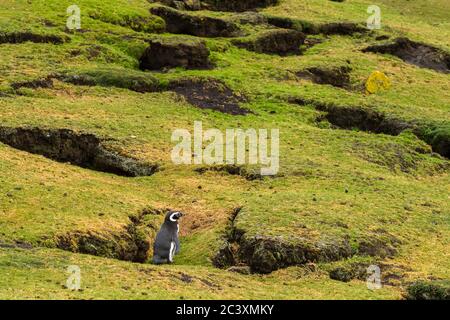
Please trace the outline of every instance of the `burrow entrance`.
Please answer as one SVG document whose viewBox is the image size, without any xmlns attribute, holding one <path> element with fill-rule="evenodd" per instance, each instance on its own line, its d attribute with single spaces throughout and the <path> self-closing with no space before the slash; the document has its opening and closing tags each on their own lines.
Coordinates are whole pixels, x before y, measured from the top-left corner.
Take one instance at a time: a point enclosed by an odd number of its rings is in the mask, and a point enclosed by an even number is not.
<svg viewBox="0 0 450 320">
<path fill-rule="evenodd" d="M 342 66 L 338 67 L 330 68 L 315 67 L 311 67 L 301 71 L 296 72 L 296 76 L 299 78 L 308 80 L 313 82 L 317 84 L 327 84 L 332 86 L 349 90 L 351 88 L 350 73 L 352 69 L 348 66 Z"/>
<path fill-rule="evenodd" d="M 93 170 L 131 177 L 144 176 L 149 176 L 155 173 L 158 169 L 158 165 L 145 163 L 135 159 L 121 155 L 116 152 L 109 150 L 103 145 L 103 141 L 95 135 L 75 132 L 69 129 L 48 129 L 21 127 L 17 128 L 5 127 L 0 127 L 0 142 L 4 143 L 14 148 L 36 154 L 42 155 L 48 158 L 59 162 L 68 163 Z"/>
<path fill-rule="evenodd" d="M 40 43 L 62 44 L 69 41 L 70 38 L 58 35 L 46 34 L 41 34 L 30 32 L 19 32 L 1 33 L 0 31 L 0 44 L 18 44 L 27 42 Z"/>
<path fill-rule="evenodd" d="M 339 129 L 351 130 L 356 129 L 377 134 L 398 135 L 405 130 L 410 129 L 416 136 L 430 145 L 435 152 L 446 158 L 450 158 L 450 136 L 446 132 L 445 125 L 439 126 L 410 121 L 406 121 L 396 118 L 387 116 L 383 113 L 367 108 L 348 107 L 344 106 L 338 106 L 331 104 L 326 104 L 300 98 L 290 98 L 289 102 L 301 105 L 312 105 L 317 110 L 326 113 L 315 121 L 319 122 L 325 119 L 331 124 Z"/>
<path fill-rule="evenodd" d="M 293 241 L 289 241 L 281 237 L 259 236 L 248 236 L 245 231 L 236 227 L 236 222 L 243 208 L 236 208 L 230 216 L 229 223 L 225 231 L 223 244 L 212 260 L 214 266 L 221 268 L 249 268 L 251 272 L 256 273 L 266 274 L 276 270 L 292 266 L 304 265 L 311 262 L 331 262 L 346 259 L 354 255 L 380 257 L 382 258 L 394 256 L 397 252 L 396 247 L 401 243 L 396 238 L 390 235 L 371 234 L 356 241 L 354 248 L 351 246 L 349 237 L 321 239 L 297 239 Z"/>
<path fill-rule="evenodd" d="M 177 67 L 182 67 L 188 69 L 209 69 L 213 67 L 213 65 L 209 59 L 210 52 L 203 40 L 193 40 L 185 41 L 178 39 L 165 39 L 163 40 L 153 40 L 149 42 L 149 46 L 142 55 L 139 60 L 139 68 L 142 70 L 165 70 Z"/>
<path fill-rule="evenodd" d="M 278 4 L 279 0 L 223 0 L 219 1 L 215 0 L 159 0 L 158 2 L 160 2 L 171 7 L 183 10 L 206 10 L 219 11 L 240 12 L 245 11 L 252 10 Z M 157 2 L 156 0 L 151 0 L 151 2 Z"/>
<path fill-rule="evenodd" d="M 223 19 L 212 17 L 191 15 L 171 8 L 160 6 L 162 7 L 154 7 L 150 9 L 151 13 L 160 17 L 163 18 L 166 23 L 166 28 L 167 32 L 177 34 L 185 34 L 202 37 L 231 37 L 239 35 L 240 31 L 239 27 L 234 23 Z"/>
<path fill-rule="evenodd" d="M 251 170 L 242 166 L 234 165 L 216 165 L 214 166 L 206 166 L 195 169 L 195 173 L 196 172 L 200 174 L 204 174 L 207 172 L 220 172 L 225 173 L 231 175 L 239 176 L 249 181 L 262 180 L 263 178 L 259 170 Z"/>
<path fill-rule="evenodd" d="M 370 46 L 363 50 L 363 52 L 370 52 L 388 54 L 396 56 L 406 62 L 420 67 L 434 70 L 439 72 L 448 73 L 450 72 L 450 54 L 440 49 L 426 44 L 412 41 L 406 38 L 398 38 L 392 43 Z"/>
<path fill-rule="evenodd" d="M 103 231 L 105 232 L 93 231 L 76 231 L 58 235 L 55 238 L 55 244 L 57 248 L 76 253 L 88 254 L 108 258 L 141 263 L 145 263 L 148 259 L 151 253 L 151 242 L 155 237 L 158 227 L 155 223 L 155 216 L 161 216 L 165 214 L 166 210 L 154 209 L 148 208 L 143 210 L 137 215 L 129 216 L 130 222 L 120 230 L 115 232 Z"/>
<path fill-rule="evenodd" d="M 236 46 L 253 52 L 269 54 L 276 54 L 282 56 L 284 56 L 292 54 L 297 55 L 301 53 L 300 47 L 304 44 L 306 38 L 303 33 L 295 30 L 281 29 L 279 30 L 271 30 L 263 32 L 254 37 L 241 38 L 232 40 L 232 43 Z"/>
</svg>

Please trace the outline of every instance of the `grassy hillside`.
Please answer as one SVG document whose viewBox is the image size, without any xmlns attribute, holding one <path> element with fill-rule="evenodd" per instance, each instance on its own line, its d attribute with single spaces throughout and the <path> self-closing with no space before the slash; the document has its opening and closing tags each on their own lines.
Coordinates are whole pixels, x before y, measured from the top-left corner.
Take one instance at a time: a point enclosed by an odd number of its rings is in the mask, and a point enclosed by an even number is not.
<svg viewBox="0 0 450 320">
<path fill-rule="evenodd" d="M 408 1 L 404 0 L 377 1 L 382 13 L 382 29 L 373 31 L 366 30 L 367 8 L 374 1 L 280 0 L 278 5 L 258 9 L 257 13 L 220 12 L 208 6 L 196 11 L 182 10 L 178 13 L 192 17 L 221 19 L 239 28 L 234 36 L 204 36 L 167 32 L 171 24 L 149 11 L 162 5 L 144 0 L 76 1 L 81 10 L 81 30 L 66 30 L 67 8 L 74 1 L 6 0 L 0 2 L 0 293 L 1 299 L 111 299 L 401 299 L 413 282 L 450 279 L 450 161 L 450 73 L 417 66 L 391 54 L 363 52 L 369 46 L 392 43 L 399 36 L 434 47 L 444 57 L 450 57 L 450 8 L 447 0 Z M 206 128 L 280 129 L 280 170 L 275 177 L 254 177 L 255 167 L 221 168 L 198 165 L 175 165 L 171 160 L 171 135 L 175 128 L 193 129 L 194 121 L 201 121 Z M 60 152 L 89 133 L 120 160 L 131 159 L 140 165 L 157 167 L 155 174 L 133 177 L 92 167 L 75 150 L 64 162 L 35 151 L 63 130 L 67 128 L 70 141 L 52 140 Z M 151 41 L 171 41 L 177 44 L 196 44 L 199 38 L 207 44 L 211 69 L 172 68 L 158 71 L 140 70 L 139 60 Z M 154 237 L 168 208 L 186 212 L 180 227 L 182 251 L 173 265 L 155 266 L 150 264 Z M 299 53 L 271 54 L 244 49 L 239 42 L 258 43 L 259 37 L 279 31 L 281 26 L 304 33 L 307 40 Z M 204 79 L 215 87 L 212 105 L 228 102 L 227 88 L 247 115 L 236 115 L 196 105 L 209 88 L 197 79 Z M 372 71 L 382 71 L 391 80 L 391 88 L 367 95 L 364 86 Z M 315 68 L 334 73 L 346 70 L 337 80 L 348 79 L 344 84 L 328 84 L 306 77 Z M 364 271 L 371 263 L 381 267 L 383 288 L 367 290 Z M 73 292 L 65 288 L 68 265 L 79 265 L 82 275 L 82 291 Z M 198 96 L 180 96 L 179 79 L 186 79 Z M 352 32 L 341 32 L 336 25 L 327 29 L 324 24 L 350 22 Z M 338 269 L 351 275 L 347 282 L 331 279 Z M 27 137 L 21 128 L 36 128 Z M 231 270 L 247 271 L 249 266 L 252 274 L 240 274 Z"/>
</svg>

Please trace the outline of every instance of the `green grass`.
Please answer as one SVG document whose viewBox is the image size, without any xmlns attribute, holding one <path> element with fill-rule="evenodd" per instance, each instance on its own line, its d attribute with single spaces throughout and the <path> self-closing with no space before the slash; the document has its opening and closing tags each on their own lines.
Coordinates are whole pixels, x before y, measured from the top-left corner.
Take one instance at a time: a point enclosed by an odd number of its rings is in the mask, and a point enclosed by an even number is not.
<svg viewBox="0 0 450 320">
<path fill-rule="evenodd" d="M 427 142 L 448 137 L 450 130 L 449 75 L 409 65 L 394 56 L 361 53 L 361 49 L 375 42 L 372 36 L 317 36 L 325 41 L 307 50 L 304 55 L 283 57 L 255 53 L 234 47 L 228 39 L 205 39 L 216 67 L 212 70 L 193 70 L 173 69 L 165 73 L 142 72 L 137 69 L 139 57 L 146 48 L 146 40 L 174 36 L 161 33 L 162 21 L 148 13 L 151 4 L 145 1 L 78 1 L 82 14 L 82 32 L 65 33 L 67 1 L 3 1 L 0 5 L 0 30 L 7 32 L 30 30 L 37 33 L 69 35 L 71 41 L 60 45 L 28 43 L 0 45 L 0 102 L 1 126 L 36 126 L 80 130 L 115 139 L 114 146 L 124 153 L 143 160 L 160 163 L 164 169 L 151 177 L 126 178 L 59 163 L 0 144 L 0 244 L 21 241 L 32 244 L 33 250 L 0 248 L 0 286 L 0 298 L 151 299 L 400 299 L 407 284 L 418 279 L 448 279 L 450 258 L 444 253 L 450 250 L 449 161 L 430 153 L 430 146 L 409 132 L 394 136 L 349 130 L 334 130 L 326 121 L 318 125 L 316 119 L 322 114 L 311 105 L 301 106 L 286 102 L 291 97 L 301 97 L 311 101 L 356 107 L 367 107 L 397 118 L 421 124 Z M 329 279 L 327 271 L 343 262 L 317 265 L 317 272 L 308 272 L 301 266 L 279 270 L 269 275 L 241 275 L 214 268 L 210 262 L 219 247 L 231 212 L 242 205 L 243 210 L 234 223 L 248 235 L 279 236 L 294 241 L 348 238 L 354 248 L 364 239 L 388 233 L 402 242 L 395 257 L 375 261 L 394 267 L 402 278 L 399 284 L 371 292 L 361 280 L 342 283 Z M 193 121 L 203 121 L 203 128 L 280 128 L 280 177 L 252 181 L 218 172 L 196 173 L 193 166 L 174 166 L 170 160 L 171 134 L 174 128 L 193 130 Z M 70 253 L 55 248 L 55 237 L 74 231 L 115 232 L 130 222 L 128 217 L 147 207 L 180 209 L 187 214 L 181 225 L 182 251 L 172 266 L 154 266 Z M 401 0 L 382 1 L 383 28 L 380 32 L 426 42 L 450 51 L 448 22 L 450 18 L 447 1 L 427 1 L 428 6 Z M 249 101 L 242 106 L 255 112 L 246 116 L 233 116 L 193 107 L 170 92 L 138 93 L 128 89 L 139 83 L 151 85 L 187 76 L 208 76 L 222 80 L 235 91 L 246 95 Z M 357 0 L 344 2 L 284 0 L 280 5 L 262 10 L 266 14 L 290 17 L 313 23 L 346 21 L 365 22 L 369 1 Z M 391 90 L 368 96 L 360 89 L 349 91 L 294 78 L 293 73 L 314 66 L 342 66 L 349 62 L 352 68 L 351 79 L 355 88 L 360 88 L 373 70 L 381 70 L 393 81 Z M 83 74 L 98 86 L 79 86 L 55 80 L 54 88 L 11 90 L 10 85 L 16 82 L 39 79 L 54 73 Z M 83 292 L 72 292 L 64 288 L 67 265 L 80 265 L 83 276 Z M 127 16 L 149 19 L 145 24 L 128 24 Z M 251 33 L 267 28 L 246 26 L 245 30 Z M 194 278 L 189 284 L 180 279 L 182 273 Z M 195 37 L 176 35 L 189 42 Z M 162 217 L 154 216 L 154 223 L 159 224 Z"/>
</svg>

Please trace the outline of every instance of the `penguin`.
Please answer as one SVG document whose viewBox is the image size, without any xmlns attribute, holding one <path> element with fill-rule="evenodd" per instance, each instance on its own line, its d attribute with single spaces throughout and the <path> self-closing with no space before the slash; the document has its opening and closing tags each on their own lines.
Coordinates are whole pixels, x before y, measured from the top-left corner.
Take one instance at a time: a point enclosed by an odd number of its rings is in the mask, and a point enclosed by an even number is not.
<svg viewBox="0 0 450 320">
<path fill-rule="evenodd" d="M 156 236 L 154 245 L 153 264 L 159 264 L 172 263 L 175 255 L 179 253 L 180 249 L 180 244 L 178 236 L 179 228 L 178 220 L 183 216 L 183 213 L 176 211 L 170 211 L 166 214 L 164 222 Z"/>
</svg>

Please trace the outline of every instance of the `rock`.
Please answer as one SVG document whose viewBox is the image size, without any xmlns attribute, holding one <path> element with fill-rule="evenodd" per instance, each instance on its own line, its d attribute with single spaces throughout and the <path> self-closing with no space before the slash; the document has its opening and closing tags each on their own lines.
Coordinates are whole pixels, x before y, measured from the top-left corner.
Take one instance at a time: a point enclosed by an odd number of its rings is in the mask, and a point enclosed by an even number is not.
<svg viewBox="0 0 450 320">
<path fill-rule="evenodd" d="M 239 29 L 237 25 L 231 22 L 218 18 L 192 15 L 167 7 L 154 7 L 150 10 L 152 14 L 162 17 L 166 23 L 166 30 L 171 33 L 180 34 L 185 34 L 202 37 L 230 37 L 235 36 L 239 33 Z"/>
<path fill-rule="evenodd" d="M 149 47 L 145 51 L 141 57 L 139 68 L 142 70 L 161 70 L 166 68 L 183 67 L 187 69 L 206 69 L 212 66 L 209 60 L 209 52 L 204 41 L 197 40 L 197 41 L 188 39 L 184 41 L 164 40 L 152 40 Z"/>
<path fill-rule="evenodd" d="M 305 42 L 305 35 L 301 32 L 294 30 L 270 30 L 262 33 L 254 38 L 234 39 L 232 43 L 238 47 L 259 53 L 276 54 L 284 56 L 290 54 L 300 54 L 300 46 Z"/>
</svg>

